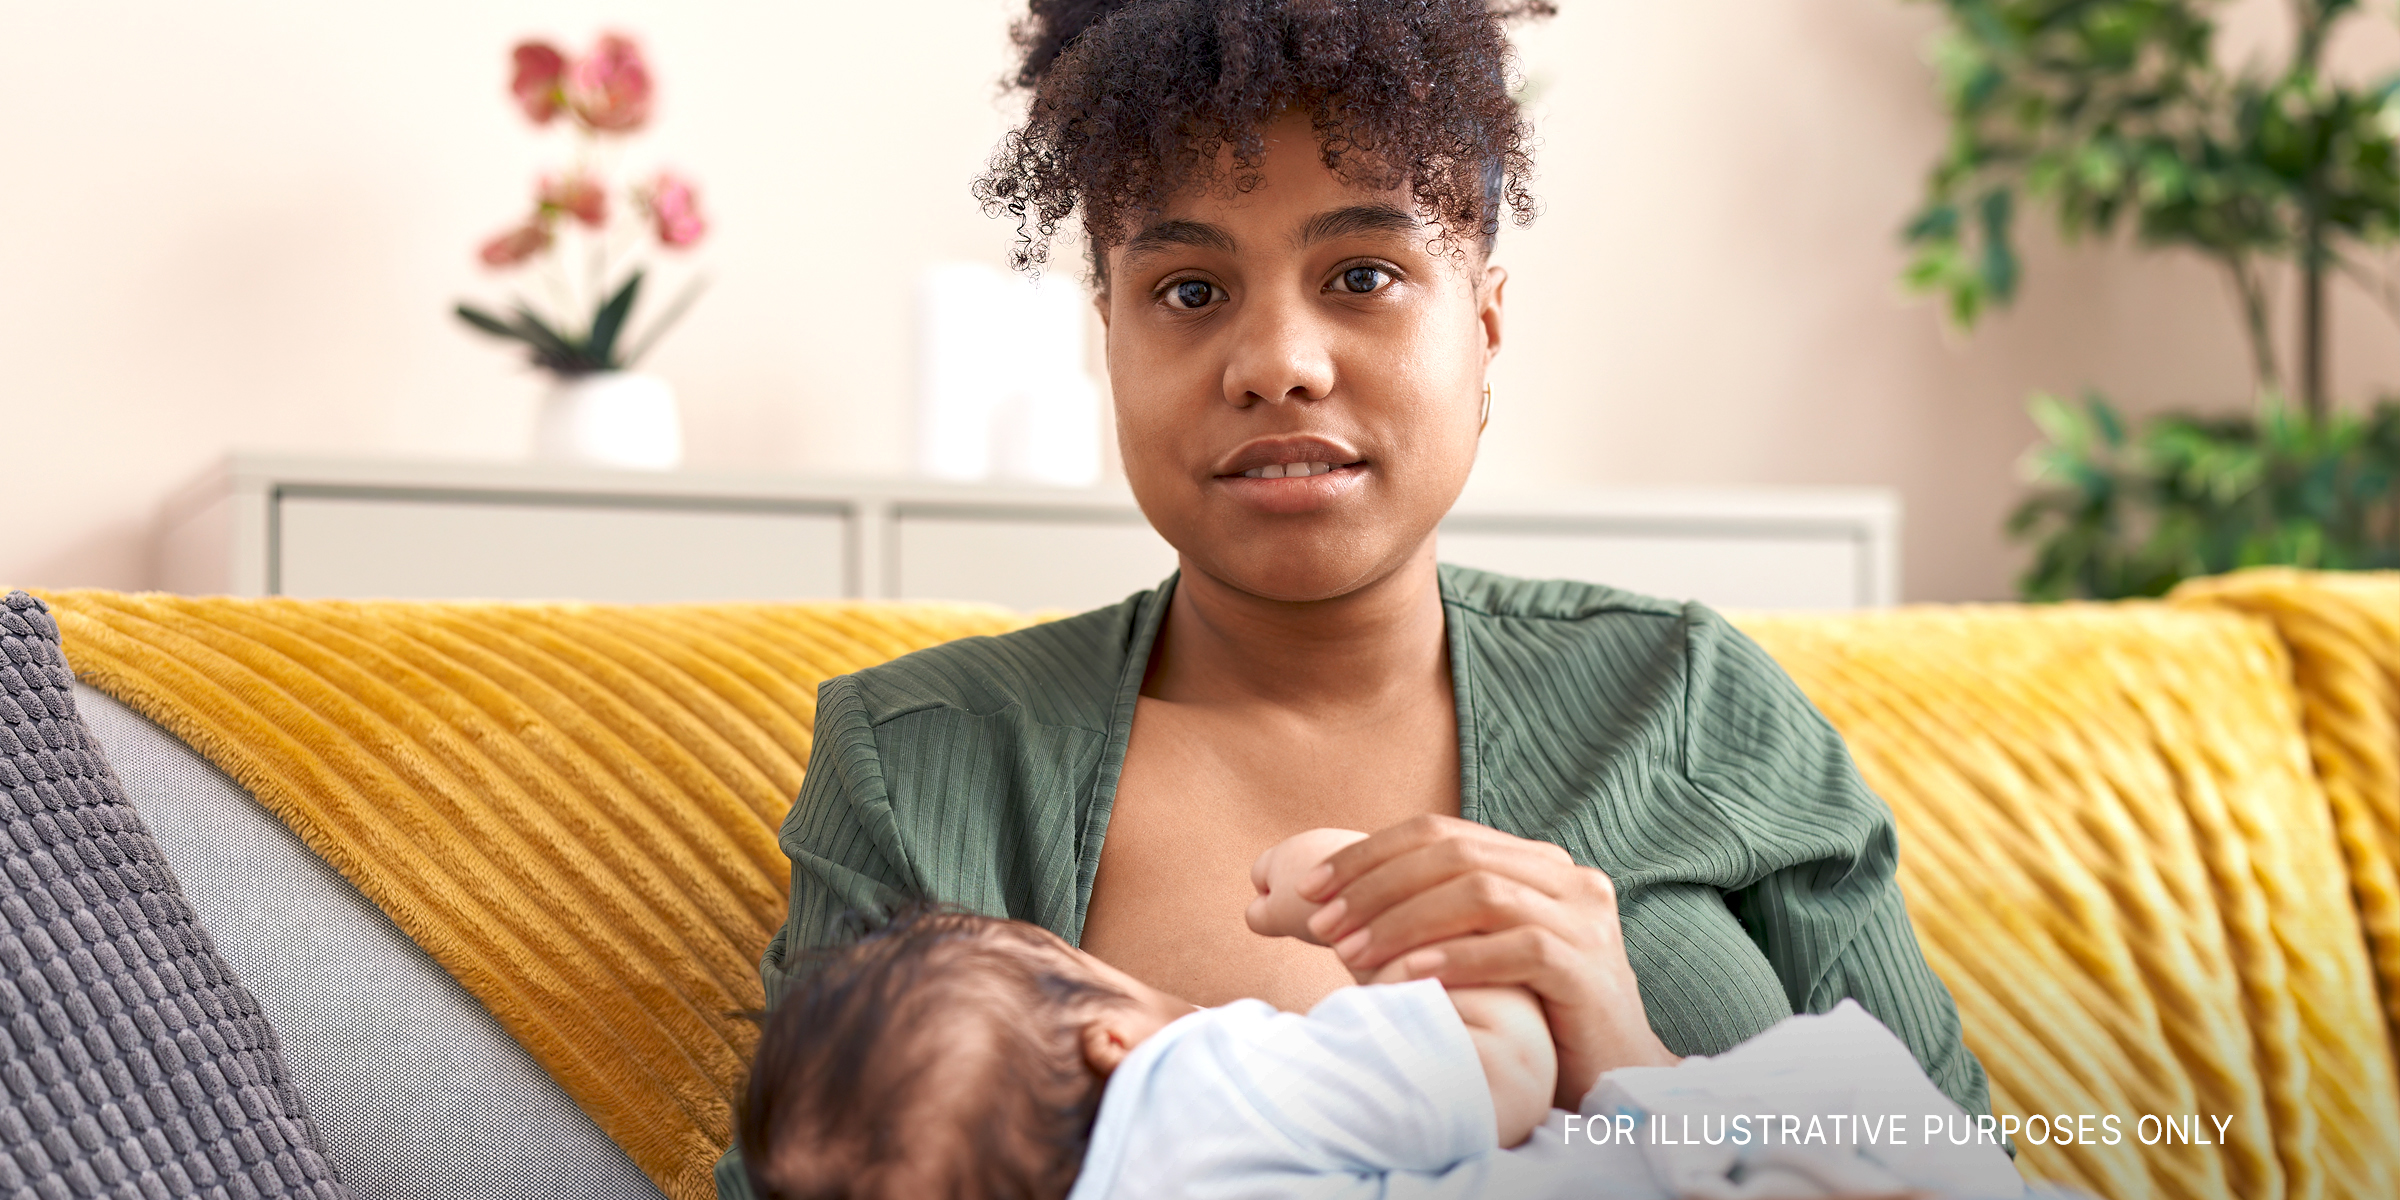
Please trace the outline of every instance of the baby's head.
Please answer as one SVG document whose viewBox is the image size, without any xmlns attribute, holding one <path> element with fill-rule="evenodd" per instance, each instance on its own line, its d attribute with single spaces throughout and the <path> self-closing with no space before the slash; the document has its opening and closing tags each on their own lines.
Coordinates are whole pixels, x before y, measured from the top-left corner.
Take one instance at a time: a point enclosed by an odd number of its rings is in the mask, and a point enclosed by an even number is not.
<svg viewBox="0 0 2400 1200">
<path fill-rule="evenodd" d="M 760 1199 L 917 1197 L 1064 1197 L 1075 1178 L 1108 1075 L 1139 1042 L 1192 1009 L 1028 924 L 942 908 L 912 909 L 824 959 L 818 970 L 796 983 L 767 1021 L 740 1116 L 738 1134 L 753 1192 Z"/>
</svg>

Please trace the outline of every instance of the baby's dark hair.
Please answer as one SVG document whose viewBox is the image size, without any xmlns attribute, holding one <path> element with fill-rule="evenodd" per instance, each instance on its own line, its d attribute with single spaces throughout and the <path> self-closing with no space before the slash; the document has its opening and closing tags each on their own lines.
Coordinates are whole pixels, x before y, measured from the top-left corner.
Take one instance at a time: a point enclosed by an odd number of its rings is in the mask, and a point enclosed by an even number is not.
<svg viewBox="0 0 2400 1200">
<path fill-rule="evenodd" d="M 1350 184 L 1379 190 L 1406 185 L 1449 243 L 1468 233 L 1488 247 L 1505 204 L 1520 226 L 1532 220 L 1530 128 L 1513 97 L 1513 53 L 1502 26 L 1512 19 L 1553 14 L 1551 0 L 1030 0 L 1030 15 L 1012 31 L 1023 57 L 1012 83 L 1033 93 L 1025 125 L 1008 136 L 974 189 L 989 213 L 1015 218 L 1021 237 L 1013 258 L 1021 269 L 1045 261 L 1050 239 L 1078 214 L 1100 270 L 1103 247 L 1121 241 L 1177 191 L 1192 184 L 1254 189 L 1265 150 L 1261 129 L 1287 108 L 1308 115 L 1325 165 Z M 1231 150 L 1232 177 L 1217 179 L 1219 155 Z"/>
<path fill-rule="evenodd" d="M 1074 1181 L 1097 1114 L 1103 1083 L 1086 1066 L 1081 1043 L 1082 1018 L 1099 1006 L 1129 1001 L 1124 994 L 1069 970 L 1055 940 L 1036 927 L 947 907 L 911 906 L 848 946 L 827 953 L 767 1017 L 737 1124 L 742 1157 L 756 1200 L 885 1200 L 936 1196 L 949 1200 L 1052 1200 L 1065 1196 Z"/>
</svg>

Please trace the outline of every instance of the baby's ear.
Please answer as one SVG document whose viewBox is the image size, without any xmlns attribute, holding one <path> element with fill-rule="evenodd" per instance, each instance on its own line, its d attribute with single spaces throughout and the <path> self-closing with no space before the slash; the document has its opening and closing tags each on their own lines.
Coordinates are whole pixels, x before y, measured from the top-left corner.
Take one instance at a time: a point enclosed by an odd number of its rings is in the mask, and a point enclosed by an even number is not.
<svg viewBox="0 0 2400 1200">
<path fill-rule="evenodd" d="M 1094 1073 L 1104 1079 L 1111 1075 L 1130 1053 L 1139 1040 L 1104 1013 L 1088 1019 L 1081 1031 L 1081 1048 L 1086 1063 Z"/>
</svg>

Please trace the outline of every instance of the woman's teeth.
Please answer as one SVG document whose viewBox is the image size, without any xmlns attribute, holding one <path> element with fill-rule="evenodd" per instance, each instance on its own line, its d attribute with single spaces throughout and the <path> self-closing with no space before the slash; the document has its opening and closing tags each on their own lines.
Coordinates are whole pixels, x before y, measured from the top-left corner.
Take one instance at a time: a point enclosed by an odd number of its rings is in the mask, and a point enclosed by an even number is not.
<svg viewBox="0 0 2400 1200">
<path fill-rule="evenodd" d="M 1295 463 L 1280 465 L 1271 465 L 1250 469 L 1242 473 L 1244 477 L 1268 479 L 1304 477 L 1329 473 L 1333 468 L 1333 464 L 1322 462 L 1309 463 Z"/>
</svg>

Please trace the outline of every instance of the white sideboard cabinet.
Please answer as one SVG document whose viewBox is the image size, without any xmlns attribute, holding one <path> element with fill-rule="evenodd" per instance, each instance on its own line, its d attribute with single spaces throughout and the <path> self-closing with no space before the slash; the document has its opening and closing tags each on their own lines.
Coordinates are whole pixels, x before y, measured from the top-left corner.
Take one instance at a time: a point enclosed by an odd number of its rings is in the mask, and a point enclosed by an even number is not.
<svg viewBox="0 0 2400 1200">
<path fill-rule="evenodd" d="M 851 597 L 974 600 L 1027 609 L 1095 607 L 1157 584 L 1176 559 L 1123 490 L 967 486 L 770 474 L 650 473 L 530 464 L 341 460 L 238 454 L 175 496 L 161 513 L 159 583 L 173 592 L 318 597 L 549 599 L 640 602 Z M 1898 501 L 1889 491 L 1817 489 L 1620 490 L 1504 495 L 1470 491 L 1440 528 L 1442 559 L 1520 576 L 1582 579 L 1733 608 L 1840 609 L 1892 604 L 1897 586 Z"/>
</svg>

